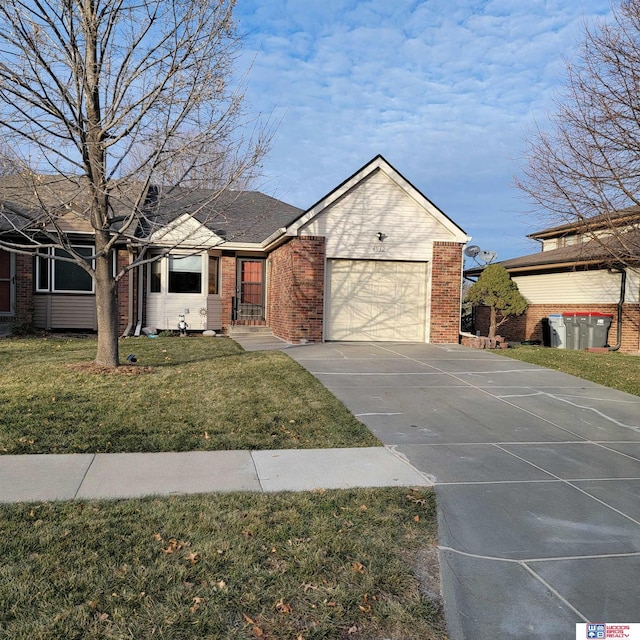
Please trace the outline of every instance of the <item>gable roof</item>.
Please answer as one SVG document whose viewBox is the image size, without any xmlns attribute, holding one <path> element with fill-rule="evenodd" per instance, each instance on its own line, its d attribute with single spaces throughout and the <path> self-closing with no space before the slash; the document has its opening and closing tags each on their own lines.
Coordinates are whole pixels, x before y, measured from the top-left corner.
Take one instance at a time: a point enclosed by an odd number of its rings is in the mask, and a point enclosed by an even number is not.
<svg viewBox="0 0 640 640">
<path fill-rule="evenodd" d="M 527 237 L 538 240 L 587 231 L 592 232 L 612 227 L 617 227 L 640 222 L 640 206 L 632 206 L 618 211 L 610 212 L 550 227 L 527 235 Z"/>
<path fill-rule="evenodd" d="M 88 214 L 89 204 L 87 196 L 87 181 L 79 176 L 49 175 L 23 173 L 0 177 L 0 232 L 35 228 L 40 227 L 53 229 L 53 219 L 62 231 L 73 233 L 93 233 Z M 141 184 L 133 183 L 127 187 L 121 185 L 114 187 L 114 196 L 110 202 L 114 217 L 124 216 L 137 206 L 137 197 L 141 192 Z"/>
<path fill-rule="evenodd" d="M 301 209 L 256 191 L 219 191 L 204 189 L 173 188 L 165 190 L 153 186 L 146 195 L 144 210 L 140 212 L 137 226 L 129 231 L 129 237 L 147 238 L 186 215 L 190 215 L 207 229 L 223 240 L 260 243 L 277 229 L 288 224 L 303 213 Z M 63 231 L 75 233 L 93 233 L 88 216 L 88 205 L 85 180 L 75 176 L 16 174 L 0 178 L 0 232 L 12 232 L 50 223 L 53 216 Z M 136 205 L 136 197 L 142 193 L 144 188 L 141 183 L 135 182 L 126 187 L 119 188 L 111 203 L 115 216 L 126 216 Z"/>
<path fill-rule="evenodd" d="M 451 232 L 458 242 L 466 243 L 469 239 L 465 231 L 456 224 L 442 211 L 425 196 L 380 155 L 379 154 L 312 206 L 301 216 L 290 224 L 285 231 L 286 235 L 297 235 L 301 228 L 324 210 L 343 196 L 356 185 L 375 172 L 381 171 L 433 216 L 446 228 Z"/>
<path fill-rule="evenodd" d="M 192 216 L 205 227 L 227 242 L 261 243 L 277 229 L 287 225 L 303 213 L 301 209 L 257 191 L 224 191 L 220 192 L 204 189 L 190 189 L 176 188 L 165 194 L 160 193 L 152 212 L 148 217 L 152 227 L 158 229 L 187 214 Z"/>
<path fill-rule="evenodd" d="M 596 267 L 610 267 L 620 266 L 623 256 L 627 262 L 640 262 L 640 256 L 635 249 L 640 246 L 640 229 L 633 229 L 625 233 L 596 240 L 592 240 L 551 250 L 541 251 L 531 254 L 502 261 L 498 263 L 512 273 L 560 269 Z M 479 266 L 465 270 L 465 276 L 474 277 L 478 276 L 482 273 L 483 267 Z"/>
</svg>

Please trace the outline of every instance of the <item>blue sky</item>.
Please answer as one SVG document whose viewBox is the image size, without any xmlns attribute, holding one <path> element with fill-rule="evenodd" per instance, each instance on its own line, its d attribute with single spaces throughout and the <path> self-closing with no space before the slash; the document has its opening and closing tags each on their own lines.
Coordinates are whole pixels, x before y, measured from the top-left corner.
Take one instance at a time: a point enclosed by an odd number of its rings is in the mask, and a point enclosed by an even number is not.
<svg viewBox="0 0 640 640">
<path fill-rule="evenodd" d="M 544 127 L 549 112 L 553 109 L 553 95 L 563 83 L 565 60 L 575 54 L 585 24 L 611 12 L 608 0 L 238 0 L 236 15 L 242 33 L 247 34 L 240 66 L 251 67 L 247 81 L 247 98 L 252 110 L 279 122 L 272 149 L 265 162 L 261 189 L 305 210 L 379 153 L 471 236 L 473 244 L 498 252 L 498 260 L 538 251 L 538 245 L 524 237 L 541 226 L 528 212 L 530 207 L 512 184 L 522 158 L 526 133 L 536 123 Z"/>
</svg>

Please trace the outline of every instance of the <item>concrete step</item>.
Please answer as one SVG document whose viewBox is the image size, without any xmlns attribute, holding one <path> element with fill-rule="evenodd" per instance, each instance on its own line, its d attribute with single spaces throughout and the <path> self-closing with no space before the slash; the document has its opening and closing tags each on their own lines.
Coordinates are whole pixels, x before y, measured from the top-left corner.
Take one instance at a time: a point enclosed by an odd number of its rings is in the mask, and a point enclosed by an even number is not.
<svg viewBox="0 0 640 640">
<path fill-rule="evenodd" d="M 236 326 L 228 328 L 227 333 L 230 337 L 239 336 L 273 336 L 272 330 L 268 327 L 263 325 L 236 325 Z"/>
</svg>

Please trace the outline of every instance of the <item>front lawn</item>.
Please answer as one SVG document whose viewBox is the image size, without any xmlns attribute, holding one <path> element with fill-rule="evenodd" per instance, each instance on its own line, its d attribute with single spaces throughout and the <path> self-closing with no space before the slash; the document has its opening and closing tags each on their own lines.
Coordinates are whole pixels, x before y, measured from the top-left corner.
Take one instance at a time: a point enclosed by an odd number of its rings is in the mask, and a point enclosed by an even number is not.
<svg viewBox="0 0 640 640">
<path fill-rule="evenodd" d="M 126 356 L 134 354 L 137 362 L 118 373 L 100 372 L 86 366 L 95 356 L 96 339 L 0 339 L 0 454 L 99 452 L 179 451 L 200 450 L 351 447 L 381 444 L 350 412 L 307 371 L 281 352 L 247 352 L 227 338 L 129 338 L 121 341 L 121 361 L 127 365 Z"/>
<path fill-rule="evenodd" d="M 105 639 L 128 638 L 276 640 L 418 638 L 425 640 L 446 638 L 440 600 L 436 542 L 436 515 L 434 493 L 430 490 L 389 489 L 270 494 L 230 494 L 119 501 L 0 505 L 0 538 L 4 542 L 0 569 L 0 637 L 14 640 Z"/>
<path fill-rule="evenodd" d="M 520 346 L 503 351 L 498 349 L 498 354 L 566 373 L 609 387 L 640 396 L 640 357 L 617 352 L 603 353 L 590 353 L 586 351 L 524 346 Z"/>
</svg>

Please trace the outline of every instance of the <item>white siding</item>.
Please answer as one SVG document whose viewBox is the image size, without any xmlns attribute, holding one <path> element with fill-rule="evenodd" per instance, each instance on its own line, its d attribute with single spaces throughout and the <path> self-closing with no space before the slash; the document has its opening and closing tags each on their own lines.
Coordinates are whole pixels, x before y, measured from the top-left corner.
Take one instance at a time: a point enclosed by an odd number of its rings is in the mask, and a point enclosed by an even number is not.
<svg viewBox="0 0 640 640">
<path fill-rule="evenodd" d="M 524 276 L 513 276 L 513 280 L 518 286 L 520 292 L 530 304 L 617 304 L 620 296 L 620 281 L 621 275 L 617 273 L 610 273 L 605 270 L 583 272 L 570 272 Z M 637 273 L 632 278 L 628 278 L 626 302 L 630 303 L 638 300 L 638 287 L 639 277 Z M 635 285 L 635 294 L 631 291 Z"/>
<path fill-rule="evenodd" d="M 146 312 L 145 322 L 146 326 L 154 327 L 160 330 L 177 330 L 180 315 L 184 315 L 189 330 L 203 330 L 207 329 L 208 304 L 206 290 L 208 279 L 208 262 L 206 253 L 201 253 L 201 293 L 168 293 L 168 258 L 161 259 L 161 293 L 147 293 Z"/>
<path fill-rule="evenodd" d="M 436 218 L 381 171 L 377 171 L 358 184 L 300 229 L 300 235 L 317 235 L 326 237 L 327 258 L 338 258 L 377 260 L 431 261 L 433 241 L 454 241 L 455 237 Z M 376 236 L 379 231 L 387 236 L 381 243 Z"/>
<path fill-rule="evenodd" d="M 152 234 L 151 239 L 152 242 L 160 242 L 166 246 L 200 247 L 207 246 L 214 246 L 219 243 L 221 239 L 188 214 L 185 214 L 169 225 Z"/>
<path fill-rule="evenodd" d="M 635 304 L 640 304 L 640 270 L 627 269 L 627 282 L 625 300 L 626 303 Z"/>
<path fill-rule="evenodd" d="M 190 330 L 207 330 L 207 296 L 196 294 L 149 294 L 147 299 L 147 306 L 146 325 L 162 330 L 178 330 L 177 324 L 179 320 L 179 315 L 183 314 Z"/>
</svg>

